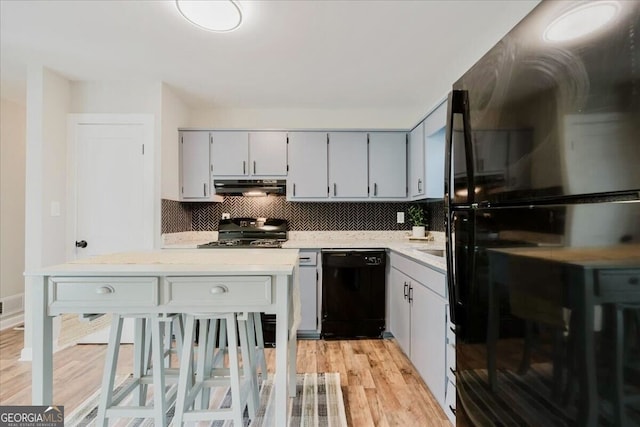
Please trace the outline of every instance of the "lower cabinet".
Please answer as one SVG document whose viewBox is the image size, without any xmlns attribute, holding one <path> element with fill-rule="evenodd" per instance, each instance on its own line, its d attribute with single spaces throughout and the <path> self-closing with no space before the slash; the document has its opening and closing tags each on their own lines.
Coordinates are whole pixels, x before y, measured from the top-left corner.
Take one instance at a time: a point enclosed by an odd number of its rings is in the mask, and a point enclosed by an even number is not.
<svg viewBox="0 0 640 427">
<path fill-rule="evenodd" d="M 298 328 L 299 336 L 318 337 L 318 294 L 319 272 L 318 251 L 300 251 L 299 256 L 299 273 L 300 291 L 301 313 L 301 321 Z"/>
<path fill-rule="evenodd" d="M 453 360 L 455 364 L 455 347 L 448 345 L 447 329 L 448 325 L 448 302 L 446 297 L 445 274 L 397 254 L 391 253 L 391 261 L 389 295 L 390 303 L 389 329 L 399 344 L 448 416 L 452 415 L 447 402 L 451 397 L 446 394 L 453 386 L 453 399 L 455 403 L 455 375 L 447 375 L 448 367 L 451 363 L 451 352 L 453 348 Z"/>
</svg>

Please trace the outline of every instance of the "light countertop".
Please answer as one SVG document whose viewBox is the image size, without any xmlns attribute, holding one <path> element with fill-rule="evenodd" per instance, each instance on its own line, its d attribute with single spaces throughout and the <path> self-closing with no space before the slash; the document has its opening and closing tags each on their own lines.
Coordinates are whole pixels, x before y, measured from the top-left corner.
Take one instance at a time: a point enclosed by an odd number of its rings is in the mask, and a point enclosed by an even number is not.
<svg viewBox="0 0 640 427">
<path fill-rule="evenodd" d="M 446 273 L 446 258 L 437 256 L 420 251 L 419 249 L 445 249 L 444 233 L 430 232 L 435 239 L 431 241 L 423 240 L 410 240 L 406 231 L 312 231 L 308 232 L 296 231 L 289 231 L 289 239 L 283 245 L 284 249 L 316 250 L 325 249 L 370 249 L 375 248 L 391 250 L 402 255 Z M 173 249 L 196 248 L 198 244 L 206 243 L 217 239 L 217 232 L 186 232 L 163 235 L 164 249 Z M 224 249 L 225 251 L 240 251 L 245 249 Z M 275 250 L 267 249 L 268 253 Z M 223 249 L 213 249 L 217 252 Z"/>
<path fill-rule="evenodd" d="M 177 249 L 175 250 L 157 250 L 109 254 L 73 261 L 58 265 L 44 268 L 30 275 L 65 275 L 102 274 L 110 276 L 143 275 L 192 275 L 215 274 L 253 275 L 260 274 L 270 275 L 291 274 L 298 262 L 298 249 L 285 249 L 273 251 L 267 251 L 259 249 L 229 249 L 209 250 Z"/>
</svg>

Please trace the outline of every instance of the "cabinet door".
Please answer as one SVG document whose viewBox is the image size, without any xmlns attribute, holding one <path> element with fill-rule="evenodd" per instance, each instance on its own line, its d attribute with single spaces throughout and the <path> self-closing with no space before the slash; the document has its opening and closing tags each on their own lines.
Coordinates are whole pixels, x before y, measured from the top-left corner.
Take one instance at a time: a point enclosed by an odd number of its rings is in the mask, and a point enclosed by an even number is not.
<svg viewBox="0 0 640 427">
<path fill-rule="evenodd" d="M 251 132 L 249 135 L 249 142 L 250 174 L 254 176 L 287 176 L 287 132 Z"/>
<path fill-rule="evenodd" d="M 391 268 L 390 278 L 391 282 L 389 287 L 390 309 L 390 330 L 400 347 L 408 357 L 411 353 L 410 342 L 410 314 L 408 301 L 404 294 L 408 291 L 409 283 L 411 279 L 395 268 Z"/>
<path fill-rule="evenodd" d="M 407 176 L 406 172 L 407 156 L 407 140 L 406 133 L 402 132 L 379 132 L 369 134 L 369 184 L 370 196 L 373 198 L 406 198 L 407 194 Z"/>
<path fill-rule="evenodd" d="M 335 132 L 329 134 L 328 160 L 329 168 L 330 197 L 335 198 L 368 198 L 368 169 L 367 134 L 363 132 Z"/>
<path fill-rule="evenodd" d="M 412 300 L 411 313 L 411 360 L 425 382 L 442 407 L 445 403 L 446 363 L 446 312 L 447 308 L 445 300 L 418 282 L 413 281 L 410 296 Z"/>
<path fill-rule="evenodd" d="M 445 153 L 446 123 L 447 103 L 445 101 L 436 108 L 424 121 L 425 171 L 425 196 L 428 198 L 444 198 L 444 175 Z"/>
<path fill-rule="evenodd" d="M 248 162 L 249 158 L 248 151 L 248 132 L 238 131 L 213 131 L 212 136 L 211 161 L 213 169 L 212 173 L 214 177 L 223 176 L 245 176 L 249 174 L 249 166 Z"/>
<path fill-rule="evenodd" d="M 299 269 L 300 295 L 301 313 L 301 320 L 298 330 L 308 330 L 317 331 L 317 267 L 315 266 L 301 266 Z"/>
<path fill-rule="evenodd" d="M 210 149 L 209 132 L 203 131 L 180 132 L 180 159 L 181 181 L 181 193 L 183 199 L 207 199 L 210 195 Z"/>
<path fill-rule="evenodd" d="M 328 167 L 327 134 L 322 132 L 290 132 L 288 148 L 289 168 L 287 180 L 287 199 L 322 198 L 326 199 L 328 195 Z"/>
<path fill-rule="evenodd" d="M 424 172 L 425 168 L 424 159 L 424 121 L 410 132 L 409 137 L 409 193 L 411 197 L 416 197 L 423 196 L 425 192 Z"/>
</svg>

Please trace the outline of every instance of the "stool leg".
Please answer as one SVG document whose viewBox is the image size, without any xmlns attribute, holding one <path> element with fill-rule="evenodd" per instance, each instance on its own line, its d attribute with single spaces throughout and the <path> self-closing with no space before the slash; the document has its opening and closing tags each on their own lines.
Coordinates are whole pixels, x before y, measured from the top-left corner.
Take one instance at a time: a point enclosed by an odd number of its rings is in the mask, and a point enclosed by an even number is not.
<svg viewBox="0 0 640 427">
<path fill-rule="evenodd" d="M 106 427 L 108 427 L 108 420 L 106 416 L 106 409 L 111 406 L 113 398 L 113 389 L 116 369 L 120 345 L 122 330 L 123 319 L 119 314 L 113 314 L 110 335 L 107 351 L 107 355 L 104 368 L 102 384 L 103 384 L 103 391 L 100 396 L 96 421 L 96 425 Z"/>
<path fill-rule="evenodd" d="M 195 320 L 193 316 L 187 314 L 184 336 L 183 352 L 181 353 L 178 386 L 178 390 L 176 402 L 175 413 L 173 422 L 175 426 L 182 427 L 184 413 L 186 409 L 186 400 L 190 387 L 188 386 L 194 382 L 191 379 L 193 365 L 192 361 L 193 353 L 193 345 L 189 345 L 194 341 L 194 328 Z"/>
<path fill-rule="evenodd" d="M 231 314 L 227 319 L 226 325 L 227 331 L 227 338 L 230 345 L 229 357 L 230 373 L 230 380 L 232 396 L 232 410 L 234 426 L 243 426 L 242 422 L 243 408 L 240 401 L 240 379 L 238 355 L 237 350 L 232 350 L 235 346 L 238 340 L 238 335 L 235 314 Z"/>
<path fill-rule="evenodd" d="M 253 340 L 250 345 L 248 338 L 250 327 L 252 322 L 249 320 L 253 318 L 252 313 L 244 313 L 242 317 L 238 316 L 238 327 L 243 365 L 242 370 L 244 378 L 249 381 L 250 387 L 248 403 L 249 415 L 251 419 L 255 418 L 259 404 L 259 399 L 256 375 L 255 360 L 255 345 Z"/>
<path fill-rule="evenodd" d="M 266 358 L 264 352 L 264 341 L 262 325 L 261 316 L 260 312 L 253 313 L 253 322 L 254 326 L 251 330 L 255 331 L 256 337 L 256 346 L 258 357 L 258 361 L 260 364 L 260 368 L 262 376 L 262 381 L 266 381 L 268 373 L 267 370 Z"/>
<path fill-rule="evenodd" d="M 134 354 L 133 379 L 138 383 L 137 390 L 137 400 L 136 404 L 139 406 L 144 406 L 146 402 L 146 385 L 140 383 L 140 378 L 146 374 L 148 368 L 147 361 L 147 355 L 149 354 L 148 341 L 148 332 L 146 320 L 147 319 L 139 318 L 134 319 L 135 328 Z"/>
<path fill-rule="evenodd" d="M 614 364 L 614 394 L 613 401 L 615 414 L 614 418 L 615 422 L 615 426 L 623 426 L 625 419 L 624 388 L 624 308 L 620 306 L 615 306 L 615 339 Z"/>
<path fill-rule="evenodd" d="M 215 320 L 209 319 L 200 319 L 200 329 L 199 333 L 196 372 L 196 382 L 201 382 L 210 375 L 211 368 L 210 357 L 213 344 L 215 329 L 212 325 Z M 200 397 L 198 405 L 198 409 L 203 409 L 208 408 L 210 393 L 210 389 L 204 386 L 200 393 Z"/>
<path fill-rule="evenodd" d="M 165 378 L 164 371 L 165 367 L 164 362 L 165 362 L 162 331 L 166 331 L 164 322 L 160 318 L 155 318 L 151 321 L 152 335 L 151 343 L 152 349 L 153 367 L 154 403 L 154 417 L 157 425 L 162 426 L 166 426 L 166 416 L 167 406 L 165 396 Z"/>
</svg>

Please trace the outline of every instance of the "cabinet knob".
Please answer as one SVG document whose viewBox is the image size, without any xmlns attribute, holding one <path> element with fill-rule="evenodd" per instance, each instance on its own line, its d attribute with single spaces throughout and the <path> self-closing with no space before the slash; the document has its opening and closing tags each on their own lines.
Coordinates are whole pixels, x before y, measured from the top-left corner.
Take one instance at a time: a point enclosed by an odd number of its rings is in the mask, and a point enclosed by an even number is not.
<svg viewBox="0 0 640 427">
<path fill-rule="evenodd" d="M 87 243 L 85 240 L 80 240 L 82 241 L 77 241 L 75 242 L 75 246 L 78 248 L 86 248 L 88 244 Z"/>
<path fill-rule="evenodd" d="M 210 293 L 215 295 L 216 294 L 222 294 L 228 292 L 228 288 L 224 286 L 220 285 L 221 286 L 216 286 L 210 289 Z"/>
<path fill-rule="evenodd" d="M 104 285 L 106 286 L 101 286 L 97 288 L 95 290 L 97 294 L 106 295 L 106 294 L 110 294 L 115 292 L 115 290 L 112 286 L 108 285 Z"/>
</svg>

